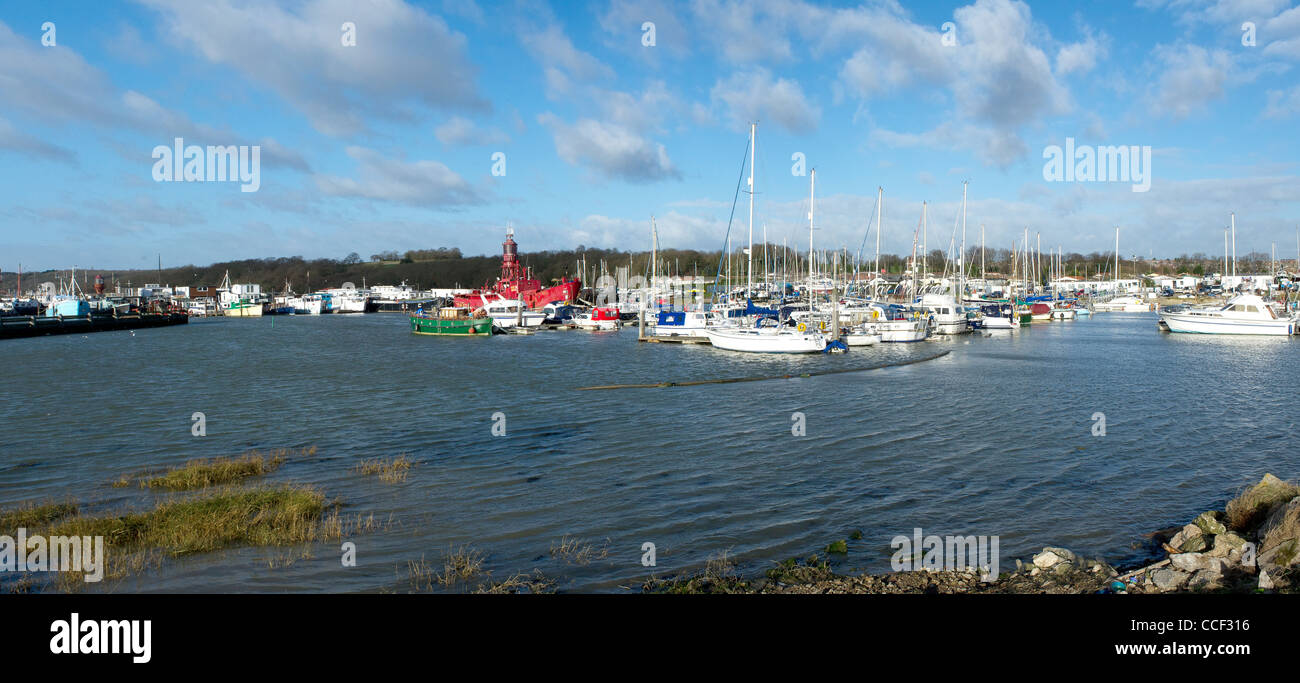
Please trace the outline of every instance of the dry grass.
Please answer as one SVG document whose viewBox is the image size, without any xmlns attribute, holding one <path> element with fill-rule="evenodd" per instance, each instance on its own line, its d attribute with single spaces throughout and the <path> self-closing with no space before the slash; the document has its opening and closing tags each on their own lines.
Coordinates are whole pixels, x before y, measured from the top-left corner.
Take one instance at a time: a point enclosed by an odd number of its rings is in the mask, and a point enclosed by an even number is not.
<svg viewBox="0 0 1300 683">
<path fill-rule="evenodd" d="M 28 502 L 7 510 L 0 511 L 0 534 L 9 535 L 14 535 L 17 529 L 21 527 L 30 529 L 35 528 L 64 517 L 75 515 L 78 511 L 78 506 L 70 502 L 53 502 L 38 504 Z"/>
<path fill-rule="evenodd" d="M 571 538 L 565 535 L 558 544 L 552 543 L 550 550 L 551 558 L 562 559 L 567 563 L 586 566 L 595 560 L 607 558 L 610 540 L 606 539 L 603 545 L 598 547 L 579 538 Z"/>
<path fill-rule="evenodd" d="M 403 453 L 394 458 L 376 458 L 363 460 L 355 469 L 360 475 L 369 476 L 377 475 L 382 482 L 389 483 L 396 483 L 405 481 L 413 464 L 411 460 Z"/>
<path fill-rule="evenodd" d="M 103 536 L 110 547 L 128 551 L 160 549 L 174 556 L 209 551 L 236 545 L 283 545 L 314 541 L 322 536 L 319 520 L 325 507 L 324 495 L 310 487 L 280 486 L 244 490 L 225 489 L 195 497 L 162 501 L 149 511 L 114 517 L 77 516 L 64 520 L 50 529 L 49 535 Z"/>
<path fill-rule="evenodd" d="M 463 546 L 458 549 L 449 548 L 443 560 L 443 566 L 440 572 L 427 562 L 423 556 L 417 561 L 408 561 L 408 582 L 412 592 L 432 590 L 436 584 L 445 589 L 453 588 L 458 583 L 467 582 L 483 574 L 482 566 L 484 555 L 468 546 Z"/>
<path fill-rule="evenodd" d="M 1270 474 L 1266 474 L 1260 482 L 1244 491 L 1226 505 L 1226 520 L 1228 527 L 1243 532 L 1250 532 L 1263 522 L 1272 506 L 1300 495 L 1300 487 L 1281 480 Z"/>
<path fill-rule="evenodd" d="M 479 594 L 539 594 L 555 592 L 555 581 L 546 577 L 536 569 L 533 574 L 517 573 L 503 581 L 490 583 L 479 587 L 475 592 Z"/>
<path fill-rule="evenodd" d="M 275 470 L 284 462 L 284 458 L 278 455 L 268 456 L 251 452 L 242 456 L 231 458 L 199 459 L 189 461 L 183 466 L 174 468 L 159 476 L 143 479 L 139 485 L 143 488 L 162 488 L 177 491 L 193 490 L 216 485 L 227 484 L 251 477 L 266 474 Z"/>
</svg>

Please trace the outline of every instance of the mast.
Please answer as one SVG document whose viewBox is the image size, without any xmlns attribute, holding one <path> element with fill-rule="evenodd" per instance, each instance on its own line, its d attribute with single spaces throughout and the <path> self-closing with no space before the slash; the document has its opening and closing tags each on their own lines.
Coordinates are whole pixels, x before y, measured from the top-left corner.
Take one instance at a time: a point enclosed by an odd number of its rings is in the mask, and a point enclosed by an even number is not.
<svg viewBox="0 0 1300 683">
<path fill-rule="evenodd" d="M 878 185 L 877 218 L 876 222 L 877 228 L 876 253 L 875 258 L 875 274 L 873 277 L 873 284 L 880 284 L 876 280 L 880 275 L 880 255 L 881 233 L 881 220 L 883 209 L 883 188 Z"/>
<path fill-rule="evenodd" d="M 1116 229 L 1115 263 L 1115 294 L 1118 295 L 1119 289 L 1119 227 L 1117 224 Z"/>
<path fill-rule="evenodd" d="M 750 165 L 750 173 L 748 181 L 749 189 L 749 237 L 747 286 L 746 293 L 747 298 L 752 298 L 753 282 L 752 266 L 753 258 L 753 228 L 754 194 L 755 185 L 754 172 L 755 145 L 756 123 L 751 123 L 751 133 L 750 150 L 751 154 Z"/>
<path fill-rule="evenodd" d="M 809 303 L 811 306 L 812 300 L 812 282 L 815 275 L 815 253 L 813 250 L 813 238 L 815 207 L 815 168 L 810 171 L 810 206 L 809 217 L 810 251 L 809 266 L 810 270 L 809 283 Z"/>
<path fill-rule="evenodd" d="M 1232 274 L 1235 279 L 1236 273 L 1236 266 L 1237 262 L 1235 244 L 1235 211 L 1229 214 L 1231 219 L 1232 247 Z"/>
<path fill-rule="evenodd" d="M 965 257 L 966 221 L 967 197 L 967 189 L 968 181 L 963 181 L 962 224 L 962 230 L 961 253 L 958 260 L 961 271 L 958 281 L 958 291 L 957 302 L 959 306 L 963 298 L 964 300 L 965 276 Z"/>
<path fill-rule="evenodd" d="M 985 231 L 984 224 L 981 224 L 981 280 L 986 294 L 988 290 L 986 279 L 985 245 Z"/>
<path fill-rule="evenodd" d="M 654 215 L 652 215 L 652 269 L 650 287 L 651 292 L 653 292 L 657 303 L 658 295 L 657 264 L 657 226 Z"/>
</svg>

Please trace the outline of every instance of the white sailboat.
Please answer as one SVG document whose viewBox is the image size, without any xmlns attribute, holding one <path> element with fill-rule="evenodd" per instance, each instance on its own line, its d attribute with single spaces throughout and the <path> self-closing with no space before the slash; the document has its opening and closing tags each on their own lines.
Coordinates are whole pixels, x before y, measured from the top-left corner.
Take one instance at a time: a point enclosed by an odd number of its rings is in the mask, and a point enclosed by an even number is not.
<svg viewBox="0 0 1300 683">
<path fill-rule="evenodd" d="M 705 329 L 704 333 L 714 347 L 735 351 L 759 353 L 811 353 L 825 351 L 829 336 L 815 331 L 801 331 L 778 325 L 771 327 L 737 328 L 727 329 L 721 328 Z M 749 251 L 752 264 L 753 204 L 754 173 L 753 154 L 756 131 L 756 124 L 751 124 L 751 157 L 749 182 L 751 207 L 750 220 L 750 240 Z M 812 204 L 815 199 L 815 170 L 812 170 L 810 182 L 810 236 L 812 231 L 813 215 Z M 752 291 L 752 267 L 748 285 Z"/>
</svg>

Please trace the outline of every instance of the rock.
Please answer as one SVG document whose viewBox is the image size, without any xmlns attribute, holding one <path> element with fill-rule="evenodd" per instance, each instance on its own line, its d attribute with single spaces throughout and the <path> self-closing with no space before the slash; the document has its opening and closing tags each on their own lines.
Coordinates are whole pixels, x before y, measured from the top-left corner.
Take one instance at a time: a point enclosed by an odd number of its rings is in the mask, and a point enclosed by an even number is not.
<svg viewBox="0 0 1300 683">
<path fill-rule="evenodd" d="M 1149 571 L 1148 578 L 1151 584 L 1161 591 L 1175 590 L 1185 584 L 1189 578 L 1187 574 L 1176 570 L 1164 568 Z"/>
<path fill-rule="evenodd" d="M 1184 527 L 1169 540 L 1169 545 L 1179 549 L 1184 543 L 1193 538 L 1201 536 L 1203 532 L 1200 527 L 1194 524 L 1189 524 Z"/>
<path fill-rule="evenodd" d="M 1221 586 L 1222 572 L 1216 563 L 1210 567 L 1195 572 L 1188 581 L 1188 589 L 1195 589 L 1206 590 L 1220 588 Z"/>
<path fill-rule="evenodd" d="M 1187 539 L 1178 549 L 1183 553 L 1197 553 L 1205 550 L 1207 546 L 1206 538 L 1203 534 Z"/>
<path fill-rule="evenodd" d="M 1224 533 L 1227 530 L 1224 524 L 1218 520 L 1219 513 L 1214 511 L 1207 511 L 1198 516 L 1193 523 L 1206 535 L 1216 535 Z"/>
<path fill-rule="evenodd" d="M 1270 590 L 1274 589 L 1275 585 L 1267 570 L 1262 569 L 1259 571 L 1258 588 L 1262 590 Z"/>
<path fill-rule="evenodd" d="M 1217 570 L 1219 564 L 1219 560 L 1206 554 L 1198 553 L 1182 553 L 1170 556 L 1170 566 L 1177 570 L 1190 573 L 1195 572 L 1213 567 Z"/>
<path fill-rule="evenodd" d="M 1075 559 L 1075 555 L 1070 551 L 1062 548 L 1050 547 L 1045 547 L 1042 552 L 1032 558 L 1033 564 L 1040 569 L 1045 569 L 1053 567 L 1061 563 L 1072 563 Z"/>
<path fill-rule="evenodd" d="M 1244 538 L 1232 532 L 1227 532 L 1213 536 L 1213 549 L 1208 553 L 1211 557 L 1224 558 L 1229 558 L 1233 550 L 1239 551 L 1242 547 L 1246 542 Z M 1240 552 L 1238 552 L 1236 558 L 1231 561 L 1235 562 L 1240 559 Z"/>
<path fill-rule="evenodd" d="M 836 554 L 843 554 L 847 553 L 847 543 L 843 540 L 838 540 L 827 546 L 826 551 L 827 553 Z"/>
</svg>

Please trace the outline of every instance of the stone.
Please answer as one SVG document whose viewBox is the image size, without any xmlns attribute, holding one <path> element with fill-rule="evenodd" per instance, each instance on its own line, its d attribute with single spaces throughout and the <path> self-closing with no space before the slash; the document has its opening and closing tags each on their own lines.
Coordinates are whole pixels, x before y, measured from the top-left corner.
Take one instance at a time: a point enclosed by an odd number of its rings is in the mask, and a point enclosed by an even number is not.
<svg viewBox="0 0 1300 683">
<path fill-rule="evenodd" d="M 1262 569 L 1259 571 L 1258 584 L 1258 588 L 1262 590 L 1271 590 L 1276 587 L 1267 570 Z"/>
<path fill-rule="evenodd" d="M 1220 588 L 1221 586 L 1222 572 L 1217 564 L 1208 568 L 1197 571 L 1190 577 L 1188 584 L 1188 589 L 1199 589 L 1204 590 Z"/>
<path fill-rule="evenodd" d="M 1213 536 L 1213 547 L 1208 554 L 1212 557 L 1223 558 L 1230 558 L 1232 551 L 1237 550 L 1237 557 L 1232 561 L 1235 562 L 1240 559 L 1240 550 L 1246 542 L 1245 539 L 1233 532 L 1227 532 Z"/>
<path fill-rule="evenodd" d="M 1047 569 L 1064 562 L 1069 563 L 1074 562 L 1075 556 L 1071 551 L 1062 548 L 1050 547 L 1045 547 L 1042 552 L 1032 558 L 1033 564 L 1040 569 Z"/>
<path fill-rule="evenodd" d="M 1183 553 L 1194 553 L 1204 551 L 1207 546 L 1206 536 L 1199 535 L 1188 539 L 1180 546 L 1175 546 Z"/>
<path fill-rule="evenodd" d="M 1181 547 L 1184 543 L 1193 538 L 1199 537 L 1203 534 L 1202 530 L 1196 524 L 1188 524 L 1170 539 L 1169 544 L 1176 548 Z"/>
<path fill-rule="evenodd" d="M 1218 520 L 1219 513 L 1214 511 L 1207 511 L 1198 516 L 1193 523 L 1206 535 L 1217 535 L 1226 532 L 1226 527 L 1222 522 Z"/>
<path fill-rule="evenodd" d="M 1175 590 L 1185 584 L 1189 578 L 1187 574 L 1176 570 L 1164 568 L 1149 571 L 1148 578 L 1151 584 L 1161 591 Z"/>
<path fill-rule="evenodd" d="M 1213 567 L 1218 568 L 1219 560 L 1206 554 L 1198 553 L 1183 553 L 1170 556 L 1170 566 L 1177 570 L 1190 573 L 1195 572 Z"/>
</svg>

